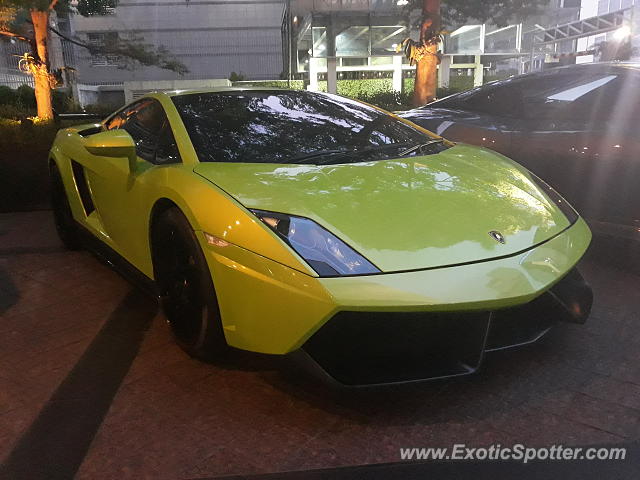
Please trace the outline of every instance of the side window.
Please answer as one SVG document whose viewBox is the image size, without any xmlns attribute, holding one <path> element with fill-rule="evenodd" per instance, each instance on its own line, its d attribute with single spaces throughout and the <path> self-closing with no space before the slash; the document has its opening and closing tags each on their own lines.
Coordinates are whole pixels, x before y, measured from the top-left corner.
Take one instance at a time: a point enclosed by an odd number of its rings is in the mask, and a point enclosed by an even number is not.
<svg viewBox="0 0 640 480">
<path fill-rule="evenodd" d="M 181 161 L 175 141 L 166 116 L 162 107 L 159 102 L 153 99 L 144 99 L 119 113 L 105 124 L 106 130 L 123 128 L 132 136 L 135 143 L 138 156 L 149 162 L 157 164 L 179 163 Z"/>
<path fill-rule="evenodd" d="M 140 109 L 141 102 L 136 102 L 128 107 L 123 109 L 115 114 L 115 115 L 106 122 L 104 126 L 106 130 L 110 130 L 123 128 L 123 127 L 131 117 L 134 114 Z"/>
<path fill-rule="evenodd" d="M 465 103 L 469 110 L 500 116 L 513 117 L 519 116 L 521 111 L 521 90 L 519 82 L 503 86 L 502 88 L 492 87 L 480 92 L 468 99 Z"/>
<path fill-rule="evenodd" d="M 437 106 L 448 108 L 456 108 L 472 112 L 483 113 L 491 115 L 510 117 L 516 117 L 520 116 L 522 108 L 522 99 L 521 80 L 515 81 L 509 79 L 474 89 L 454 96 L 437 103 Z M 436 106 L 436 104 L 432 104 L 431 107 Z"/>
<path fill-rule="evenodd" d="M 590 121 L 596 112 L 604 106 L 602 100 L 610 89 L 615 87 L 618 75 L 605 73 L 583 75 L 569 74 L 560 74 L 543 76 L 539 79 L 523 87 L 523 105 L 525 117 L 531 119 L 549 119 L 571 121 L 577 123 Z"/>
<path fill-rule="evenodd" d="M 606 86 L 594 101 L 594 105 L 589 113 L 589 122 L 593 129 L 601 130 L 605 124 L 608 132 L 614 132 L 626 135 L 631 135 L 636 138 L 640 121 L 640 77 L 633 72 L 628 72 L 619 76 L 617 80 Z M 613 101 L 610 99 L 618 99 Z"/>
<path fill-rule="evenodd" d="M 119 112 L 106 122 L 104 126 L 105 130 L 111 130 L 121 128 L 124 123 L 126 118 L 125 114 L 126 110 L 122 110 L 124 111 Z"/>
<path fill-rule="evenodd" d="M 159 138 L 154 163 L 159 164 L 181 163 L 181 160 L 175 139 L 173 133 L 167 120 L 165 120 Z"/>
<path fill-rule="evenodd" d="M 136 145 L 136 149 L 138 156 L 150 162 L 154 162 L 157 144 L 159 137 L 165 118 L 161 105 L 156 101 L 152 99 L 147 99 L 140 102 L 121 128 L 127 131 L 132 137 Z"/>
</svg>

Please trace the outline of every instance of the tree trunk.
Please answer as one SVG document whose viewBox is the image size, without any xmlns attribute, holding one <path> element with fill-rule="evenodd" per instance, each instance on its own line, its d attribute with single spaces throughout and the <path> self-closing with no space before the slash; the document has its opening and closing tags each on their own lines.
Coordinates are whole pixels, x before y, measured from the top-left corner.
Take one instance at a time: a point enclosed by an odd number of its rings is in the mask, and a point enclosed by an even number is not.
<svg viewBox="0 0 640 480">
<path fill-rule="evenodd" d="M 32 9 L 30 14 L 34 30 L 34 38 L 36 50 L 37 51 L 33 52 L 37 62 L 32 71 L 34 77 L 35 89 L 35 94 L 37 106 L 37 115 L 40 119 L 49 120 L 53 118 L 52 99 L 51 87 L 49 79 L 49 68 L 47 44 L 48 31 L 49 11 L 43 11 Z"/>
<path fill-rule="evenodd" d="M 420 43 L 427 45 L 427 54 L 416 64 L 416 74 L 413 101 L 414 106 L 418 107 L 426 104 L 436 99 L 437 79 L 437 67 L 439 60 L 437 56 L 438 46 L 438 42 L 434 40 L 433 35 L 438 35 L 441 29 L 440 12 L 440 0 L 423 0 L 422 17 L 423 15 L 420 37 Z"/>
</svg>

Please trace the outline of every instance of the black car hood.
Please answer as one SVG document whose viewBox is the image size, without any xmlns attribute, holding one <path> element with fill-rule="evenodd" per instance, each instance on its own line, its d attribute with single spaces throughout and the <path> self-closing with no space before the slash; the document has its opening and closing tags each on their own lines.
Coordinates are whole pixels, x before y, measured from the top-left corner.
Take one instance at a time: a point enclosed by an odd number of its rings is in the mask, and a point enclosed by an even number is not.
<svg viewBox="0 0 640 480">
<path fill-rule="evenodd" d="M 414 122 L 430 130 L 439 135 L 443 135 L 446 130 L 454 123 L 464 121 L 468 122 L 480 120 L 480 116 L 476 113 L 460 110 L 448 108 L 441 108 L 436 107 L 432 108 L 419 108 L 399 113 L 401 117 Z"/>
<path fill-rule="evenodd" d="M 442 120 L 451 119 L 457 120 L 464 119 L 473 119 L 478 117 L 478 114 L 461 110 L 449 108 L 440 108 L 436 107 L 430 108 L 422 108 L 410 110 L 400 113 L 401 117 L 409 119 L 413 118 L 430 119 L 444 119 Z"/>
</svg>

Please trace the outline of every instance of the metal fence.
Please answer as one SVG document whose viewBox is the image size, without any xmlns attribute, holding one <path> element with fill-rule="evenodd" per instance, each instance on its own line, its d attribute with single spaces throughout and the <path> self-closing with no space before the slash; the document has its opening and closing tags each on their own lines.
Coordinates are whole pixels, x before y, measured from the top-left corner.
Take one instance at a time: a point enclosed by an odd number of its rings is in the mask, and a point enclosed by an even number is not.
<svg viewBox="0 0 640 480">
<path fill-rule="evenodd" d="M 29 45 L 21 41 L 0 41 L 0 84 L 14 89 L 22 85 L 26 84 L 32 87 L 34 86 L 33 78 L 30 76 L 21 72 L 18 68 L 18 61 L 20 56 L 29 51 Z"/>
</svg>

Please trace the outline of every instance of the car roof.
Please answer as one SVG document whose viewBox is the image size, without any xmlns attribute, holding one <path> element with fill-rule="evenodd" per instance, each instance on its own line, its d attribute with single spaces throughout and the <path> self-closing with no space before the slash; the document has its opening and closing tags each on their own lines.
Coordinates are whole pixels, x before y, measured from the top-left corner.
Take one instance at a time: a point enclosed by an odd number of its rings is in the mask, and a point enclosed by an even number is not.
<svg viewBox="0 0 640 480">
<path fill-rule="evenodd" d="M 188 95 L 192 94 L 211 93 L 233 92 L 254 91 L 293 91 L 300 92 L 301 90 L 290 89 L 274 87 L 216 87 L 197 89 L 181 89 L 161 92 L 170 97 Z"/>
<path fill-rule="evenodd" d="M 640 63 L 630 62 L 597 62 L 595 63 L 590 63 L 570 65 L 548 69 L 543 71 L 544 72 L 563 70 L 602 70 L 627 69 L 629 70 L 640 71 Z"/>
<path fill-rule="evenodd" d="M 532 77 L 542 77 L 548 75 L 553 75 L 558 72 L 577 72 L 585 74 L 599 72 L 610 72 L 623 73 L 623 71 L 629 71 L 635 74 L 640 72 L 640 63 L 628 62 L 598 62 L 600 63 L 577 64 L 558 67 L 553 67 L 545 70 L 532 72 L 511 77 L 508 79 L 514 79 Z M 500 81 L 492 82 L 486 85 L 494 83 L 499 83 Z"/>
<path fill-rule="evenodd" d="M 548 76 L 555 75 L 561 72 L 573 72 L 585 75 L 593 73 L 606 74 L 606 73 L 627 74 L 635 75 L 640 74 L 640 63 L 628 62 L 597 62 L 599 63 L 579 64 L 548 68 L 545 70 L 530 72 L 513 76 L 506 78 L 493 81 L 471 90 L 455 93 L 447 97 L 438 100 L 437 102 L 473 91 L 485 88 L 500 87 L 506 84 L 523 79 L 542 79 Z"/>
</svg>

